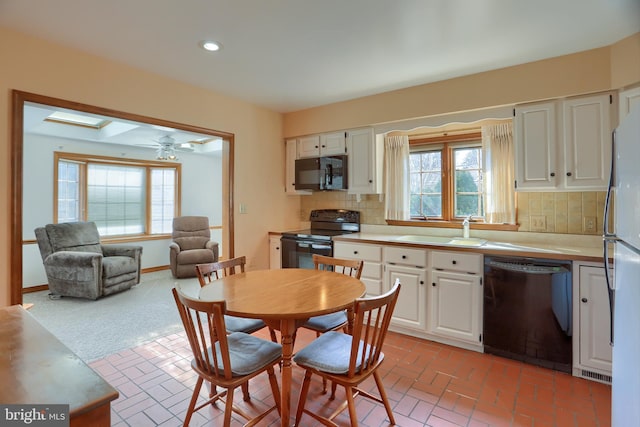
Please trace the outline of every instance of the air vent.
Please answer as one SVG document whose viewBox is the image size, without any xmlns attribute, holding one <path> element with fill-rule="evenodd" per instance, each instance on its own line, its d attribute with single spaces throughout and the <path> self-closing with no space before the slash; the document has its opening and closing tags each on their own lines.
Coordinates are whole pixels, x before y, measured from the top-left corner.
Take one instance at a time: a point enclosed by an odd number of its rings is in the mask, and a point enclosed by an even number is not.
<svg viewBox="0 0 640 427">
<path fill-rule="evenodd" d="M 611 384 L 612 380 L 611 376 L 597 373 L 583 369 L 581 372 L 581 376 L 584 378 L 591 379 L 607 384 Z"/>
</svg>

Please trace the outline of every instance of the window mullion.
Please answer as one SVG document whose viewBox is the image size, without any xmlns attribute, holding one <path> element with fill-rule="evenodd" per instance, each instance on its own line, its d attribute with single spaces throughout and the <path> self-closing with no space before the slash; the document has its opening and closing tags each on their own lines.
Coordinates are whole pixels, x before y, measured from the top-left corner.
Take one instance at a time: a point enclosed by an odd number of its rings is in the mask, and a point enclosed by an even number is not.
<svg viewBox="0 0 640 427">
<path fill-rule="evenodd" d="M 452 167 L 452 152 L 449 145 L 445 144 L 442 151 L 442 164 L 443 168 L 442 173 L 442 219 L 448 221 L 452 219 L 452 214 L 453 210 L 452 207 L 453 201 L 452 194 L 453 190 Z"/>
</svg>

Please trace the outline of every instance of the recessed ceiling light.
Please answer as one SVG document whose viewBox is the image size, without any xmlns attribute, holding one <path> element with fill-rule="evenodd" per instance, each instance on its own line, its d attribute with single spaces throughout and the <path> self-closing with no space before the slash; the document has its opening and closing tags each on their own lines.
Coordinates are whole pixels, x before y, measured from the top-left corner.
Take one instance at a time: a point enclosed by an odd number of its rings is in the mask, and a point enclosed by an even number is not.
<svg viewBox="0 0 640 427">
<path fill-rule="evenodd" d="M 210 40 L 200 41 L 200 46 L 204 49 L 208 51 L 217 51 L 221 49 L 222 49 L 222 45 L 218 42 L 212 41 Z"/>
</svg>

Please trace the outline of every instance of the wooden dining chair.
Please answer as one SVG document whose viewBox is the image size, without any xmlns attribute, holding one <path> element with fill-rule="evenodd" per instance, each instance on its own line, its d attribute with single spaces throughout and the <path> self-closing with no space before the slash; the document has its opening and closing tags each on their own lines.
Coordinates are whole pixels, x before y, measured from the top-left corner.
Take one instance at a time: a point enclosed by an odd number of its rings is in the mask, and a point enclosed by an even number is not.
<svg viewBox="0 0 640 427">
<path fill-rule="evenodd" d="M 332 271 L 348 275 L 355 278 L 360 279 L 362 273 L 363 261 L 358 260 L 343 259 L 314 254 L 313 253 L 312 258 L 315 270 L 321 270 Z M 342 311 L 335 313 L 313 317 L 304 323 L 302 327 L 308 329 L 315 331 L 317 338 L 322 333 L 334 330 L 338 330 L 347 326 L 347 316 L 346 311 Z"/>
<path fill-rule="evenodd" d="M 196 275 L 199 281 L 201 287 L 221 278 L 236 274 L 245 272 L 246 256 L 242 256 L 215 262 L 195 265 Z M 238 332 L 253 333 L 267 326 L 262 320 L 225 315 L 225 323 L 229 332 Z M 277 338 L 273 330 L 269 329 L 270 335 L 273 342 L 277 342 Z"/>
<path fill-rule="evenodd" d="M 245 426 L 253 426 L 275 409 L 280 413 L 280 394 L 274 368 L 282 359 L 282 345 L 241 332 L 227 333 L 224 317 L 226 309 L 225 301 L 203 301 L 191 298 L 173 287 L 172 292 L 194 357 L 191 363 L 192 369 L 199 375 L 187 411 L 183 425 L 188 426 L 193 413 L 208 405 L 212 405 L 219 400 L 225 402 L 224 425 L 230 426 L 232 413 L 235 412 L 249 421 Z M 275 404 L 255 417 L 253 417 L 233 404 L 234 391 L 238 386 L 245 388 L 249 380 L 265 371 L 267 372 Z M 211 382 L 211 387 L 208 400 L 196 407 L 203 381 Z M 219 393 L 217 387 L 223 388 Z"/>
<path fill-rule="evenodd" d="M 301 425 L 300 420 L 304 412 L 325 425 L 337 425 L 332 420 L 348 407 L 351 426 L 358 426 L 354 397 L 359 395 L 383 404 L 392 425 L 396 423 L 378 371 L 384 359 L 383 346 L 400 289 L 400 282 L 397 278 L 393 288 L 386 293 L 375 297 L 356 299 L 353 307 L 355 320 L 352 333 L 348 334 L 332 331 L 323 334 L 297 353 L 293 359 L 297 365 L 305 369 L 305 373 L 298 405 L 295 425 Z M 324 417 L 305 409 L 306 400 L 309 390 L 311 377 L 315 374 L 345 388 L 346 400 L 328 417 Z M 359 388 L 360 384 L 372 375 L 379 391 L 379 397 Z"/>
<path fill-rule="evenodd" d="M 360 279 L 363 266 L 363 261 L 337 258 L 315 254 L 313 254 L 312 259 L 316 270 L 334 271 Z M 322 333 L 342 329 L 346 330 L 348 323 L 348 319 L 346 309 L 338 312 L 313 317 L 306 321 L 301 327 L 316 332 L 316 337 L 319 337 Z M 323 393 L 326 393 L 326 380 L 323 379 Z"/>
</svg>

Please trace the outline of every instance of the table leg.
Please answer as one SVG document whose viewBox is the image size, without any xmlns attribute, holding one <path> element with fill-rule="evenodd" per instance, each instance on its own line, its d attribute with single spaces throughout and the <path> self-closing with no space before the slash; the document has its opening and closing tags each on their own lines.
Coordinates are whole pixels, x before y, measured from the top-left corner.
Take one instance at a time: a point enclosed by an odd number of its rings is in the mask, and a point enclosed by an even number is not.
<svg viewBox="0 0 640 427">
<path fill-rule="evenodd" d="M 281 396 L 281 426 L 286 427 L 290 426 L 292 373 L 293 341 L 293 336 L 295 332 L 295 320 L 283 319 L 281 322 L 281 326 L 280 330 L 281 334 L 281 342 L 283 350 L 283 357 L 281 379 L 282 377 Z"/>
</svg>

